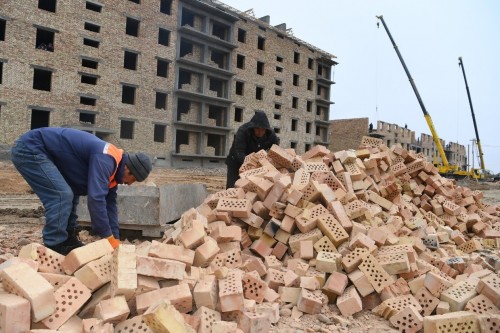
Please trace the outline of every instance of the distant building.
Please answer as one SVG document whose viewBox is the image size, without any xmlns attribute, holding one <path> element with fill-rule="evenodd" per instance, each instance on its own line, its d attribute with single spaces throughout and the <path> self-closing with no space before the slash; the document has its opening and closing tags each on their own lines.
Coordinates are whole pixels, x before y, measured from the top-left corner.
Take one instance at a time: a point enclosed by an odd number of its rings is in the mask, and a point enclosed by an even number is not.
<svg viewBox="0 0 500 333">
<path fill-rule="evenodd" d="M 395 144 L 399 144 L 405 149 L 423 153 L 427 158 L 427 160 L 436 163 L 442 163 L 441 157 L 432 136 L 424 133 L 420 134 L 420 137 L 416 138 L 415 132 L 405 126 L 403 127 L 399 125 L 377 120 L 377 125 L 370 130 L 368 122 L 368 118 L 355 118 L 350 119 L 331 120 L 330 124 L 329 137 L 330 140 L 329 149 L 335 151 L 347 149 L 357 149 L 362 137 L 366 135 L 376 137 L 382 139 L 387 146 L 390 147 Z M 445 152 L 447 160 L 452 165 L 458 165 L 461 170 L 467 170 L 467 156 L 465 146 L 454 142 L 446 143 L 444 139 L 440 139 L 441 144 Z"/>
<path fill-rule="evenodd" d="M 291 147 L 302 153 L 317 144 L 328 145 L 328 133 L 333 65 L 337 64 L 335 56 L 293 36 L 284 23 L 273 27 L 268 16 L 258 18 L 214 0 L 86 0 L 0 1 L 0 145 L 11 145 L 20 134 L 34 128 L 50 126 L 62 126 L 86 130 L 129 151 L 144 150 L 159 163 L 174 166 L 223 166 L 237 128 L 252 117 L 256 110 L 265 110 L 285 149 Z"/>
</svg>

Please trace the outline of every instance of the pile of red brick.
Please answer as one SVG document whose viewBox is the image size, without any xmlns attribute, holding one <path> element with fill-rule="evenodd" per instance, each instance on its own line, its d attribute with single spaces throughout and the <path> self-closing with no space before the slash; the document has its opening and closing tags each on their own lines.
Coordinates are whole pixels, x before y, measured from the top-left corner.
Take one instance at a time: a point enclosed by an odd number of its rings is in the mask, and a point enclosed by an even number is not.
<svg viewBox="0 0 500 333">
<path fill-rule="evenodd" d="M 299 157 L 293 150 L 273 146 L 269 152 L 263 151 L 247 156 L 235 187 L 209 196 L 203 204 L 184 213 L 179 221 L 166 230 L 162 241 L 144 242 L 137 245 L 122 244 L 115 252 L 105 239 L 74 250 L 66 258 L 36 243 L 25 246 L 17 257 L 0 264 L 0 277 L 5 294 L 0 291 L 0 332 L 18 332 L 44 330 L 96 332 L 196 332 L 204 333 L 269 332 L 287 308 L 295 318 L 303 314 L 320 314 L 325 304 L 334 304 L 345 317 L 368 309 L 389 320 L 391 325 L 404 332 L 498 332 L 500 327 L 500 258 L 500 207 L 482 203 L 482 192 L 458 186 L 455 181 L 441 177 L 434 166 L 421 155 L 394 145 L 390 150 L 379 139 L 364 137 L 359 150 L 332 152 L 319 145 Z"/>
</svg>

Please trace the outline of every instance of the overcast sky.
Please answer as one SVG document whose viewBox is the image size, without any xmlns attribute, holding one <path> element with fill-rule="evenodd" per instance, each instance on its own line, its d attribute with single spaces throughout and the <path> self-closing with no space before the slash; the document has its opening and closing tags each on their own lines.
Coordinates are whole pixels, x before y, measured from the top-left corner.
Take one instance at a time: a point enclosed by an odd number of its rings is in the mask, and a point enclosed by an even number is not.
<svg viewBox="0 0 500 333">
<path fill-rule="evenodd" d="M 472 150 L 471 140 L 475 138 L 474 128 L 463 77 L 457 58 L 462 56 L 484 154 L 486 167 L 496 173 L 500 172 L 500 36 L 500 0 L 310 0 L 226 0 L 222 2 L 242 11 L 253 9 L 256 17 L 270 15 L 272 25 L 286 23 L 295 36 L 337 56 L 338 63 L 333 74 L 336 84 L 332 86 L 330 119 L 366 117 L 376 126 L 377 120 L 395 123 L 415 131 L 417 135 L 430 132 L 420 107 L 402 66 L 382 25 L 378 29 L 376 15 L 383 16 L 413 78 L 425 106 L 432 119 L 439 137 L 449 142 L 458 142 Z M 479 161 L 475 157 L 474 166 L 479 167 Z"/>
</svg>

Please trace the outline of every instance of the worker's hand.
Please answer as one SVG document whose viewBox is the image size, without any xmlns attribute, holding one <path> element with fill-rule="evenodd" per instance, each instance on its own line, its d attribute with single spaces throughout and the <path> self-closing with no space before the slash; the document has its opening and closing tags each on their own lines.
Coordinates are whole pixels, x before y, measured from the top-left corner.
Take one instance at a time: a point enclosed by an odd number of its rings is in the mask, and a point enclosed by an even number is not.
<svg viewBox="0 0 500 333">
<path fill-rule="evenodd" d="M 107 239 L 113 248 L 114 249 L 116 249 L 121 243 L 119 239 L 116 239 L 112 234 L 111 236 L 107 237 Z"/>
</svg>

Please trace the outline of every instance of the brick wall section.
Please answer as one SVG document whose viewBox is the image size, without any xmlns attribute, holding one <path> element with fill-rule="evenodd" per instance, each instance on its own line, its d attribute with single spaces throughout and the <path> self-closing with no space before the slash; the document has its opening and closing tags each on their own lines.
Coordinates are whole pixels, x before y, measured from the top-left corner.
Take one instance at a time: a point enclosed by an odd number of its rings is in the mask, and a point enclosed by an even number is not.
<svg viewBox="0 0 500 333">
<path fill-rule="evenodd" d="M 330 121 L 329 134 L 329 142 L 328 149 L 334 152 L 349 149 L 357 149 L 361 142 L 362 137 L 368 135 L 369 122 L 369 118 L 355 118 L 351 119 L 339 119 Z"/>
<path fill-rule="evenodd" d="M 0 15 L 7 21 L 5 41 L 0 41 L 0 59 L 3 63 L 3 79 L 0 85 L 0 144 L 10 146 L 18 136 L 31 128 L 32 108 L 49 112 L 48 125 L 73 127 L 90 131 L 126 150 L 133 151 L 142 150 L 168 165 L 222 166 L 237 128 L 252 117 L 255 110 L 264 110 L 277 130 L 285 149 L 295 144 L 297 151 L 302 152 L 316 144 L 326 145 L 330 103 L 331 67 L 336 65 L 331 54 L 322 51 L 263 21 L 221 3 L 216 5 L 193 1 L 172 0 L 170 14 L 160 13 L 160 0 L 142 2 L 101 0 L 101 13 L 86 9 L 86 0 L 58 1 L 55 13 L 37 8 L 37 1 L 3 1 L 0 6 Z M 52 71 L 51 92 L 33 89 L 33 68 L 42 68 Z M 54 53 L 35 48 L 37 27 L 54 32 Z M 135 105 L 122 103 L 122 84 L 136 86 Z M 124 50 L 138 53 L 136 70 L 124 69 Z M 138 37 L 126 35 L 125 31 L 127 16 L 140 21 Z M 133 139 L 120 138 L 121 120 L 133 121 Z M 183 119 L 179 113 L 179 100 L 191 102 L 190 112 L 194 118 Z M 157 57 L 169 61 L 167 78 L 157 76 Z M 154 142 L 154 125 L 166 125 L 165 142 Z M 156 91 L 167 93 L 166 110 L 155 108 Z M 158 28 L 170 30 L 169 45 L 165 46 L 158 43 Z M 191 74 L 190 83 L 181 86 L 197 87 L 196 91 L 180 88 L 180 72 Z M 80 83 L 82 73 L 98 76 L 96 85 Z M 82 56 L 99 62 L 97 70 L 82 66 Z M 96 106 L 79 104 L 81 95 L 96 97 Z M 80 122 L 81 111 L 87 114 L 95 114 L 95 124 Z M 235 95 L 235 80 L 245 82 L 244 96 Z M 98 49 L 83 44 L 83 38 L 91 38 L 100 42 Z M 99 33 L 83 29 L 85 21 L 100 26 Z M 245 69 L 237 69 L 236 62 L 238 53 L 245 56 Z M 213 35 L 214 26 L 227 28 L 223 38 Z M 223 65 L 219 66 L 212 57 L 213 51 L 224 55 Z M 246 30 L 246 42 L 238 42 L 238 28 Z M 235 107 L 243 108 L 242 121 L 235 121 Z M 255 85 L 263 87 L 262 100 L 256 100 Z M 222 83 L 221 91 L 216 93 L 211 83 L 213 79 Z M 257 48 L 258 36 L 265 38 L 264 51 Z M 257 74 L 257 61 L 264 63 L 264 75 Z M 181 54 L 186 43 L 192 43 L 193 51 Z M 298 99 L 297 107 L 292 109 L 292 96 Z M 275 87 L 283 90 L 281 97 L 275 95 Z M 293 84 L 293 75 L 298 75 L 298 85 Z M 294 52 L 300 55 L 298 63 L 294 62 Z M 277 64 L 283 68 L 282 72 L 275 71 Z M 296 129 L 292 131 L 292 118 L 296 123 Z M 192 13 L 194 17 L 190 27 L 189 17 Z M 318 66 L 325 70 L 318 75 Z M 276 86 L 276 80 L 281 80 L 281 86 Z M 318 84 L 323 88 L 318 96 Z M 306 111 L 307 100 L 311 111 Z M 225 7 L 223 12 L 215 7 Z M 278 103 L 282 109 L 274 109 Z"/>
</svg>

